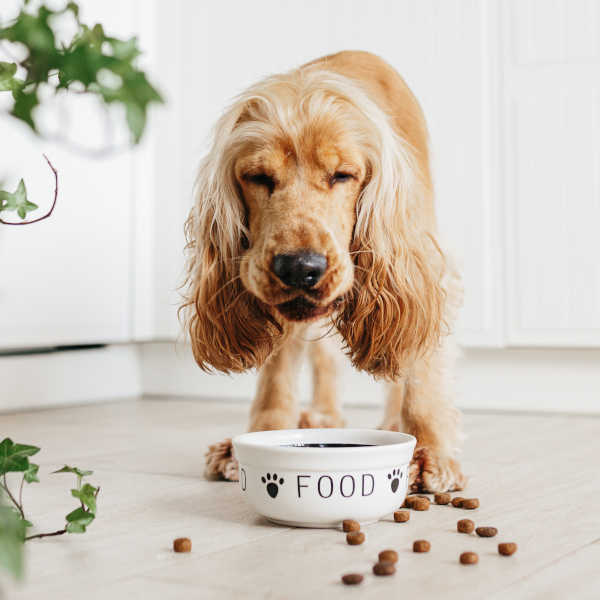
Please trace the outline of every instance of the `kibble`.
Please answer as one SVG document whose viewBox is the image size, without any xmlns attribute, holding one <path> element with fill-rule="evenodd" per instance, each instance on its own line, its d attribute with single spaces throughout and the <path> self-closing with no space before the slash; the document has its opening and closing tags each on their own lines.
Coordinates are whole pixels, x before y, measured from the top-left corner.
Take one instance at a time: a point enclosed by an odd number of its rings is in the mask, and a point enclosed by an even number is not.
<svg viewBox="0 0 600 600">
<path fill-rule="evenodd" d="M 389 549 L 380 552 L 378 556 L 379 562 L 387 562 L 396 563 L 398 560 L 398 555 L 396 551 L 391 549 Z"/>
<path fill-rule="evenodd" d="M 478 562 L 478 555 L 474 552 L 465 552 L 461 554 L 459 559 L 461 564 L 469 565 L 472 564 L 477 564 Z"/>
<path fill-rule="evenodd" d="M 342 576 L 342 582 L 346 585 L 355 585 L 360 584 L 363 580 L 364 578 L 362 574 L 354 573 L 349 573 L 351 574 L 346 574 Z"/>
<path fill-rule="evenodd" d="M 473 532 L 475 528 L 475 524 L 472 520 L 468 519 L 462 519 L 457 522 L 457 532 L 469 534 Z"/>
<path fill-rule="evenodd" d="M 470 499 L 464 499 L 461 505 L 461 508 L 466 509 L 470 509 L 468 510 L 479 508 L 480 504 L 478 499 L 476 498 L 472 498 Z"/>
<path fill-rule="evenodd" d="M 458 508 L 462 507 L 462 503 L 463 503 L 465 499 L 462 497 L 456 497 L 451 500 L 451 502 L 452 506 Z"/>
<path fill-rule="evenodd" d="M 475 531 L 476 531 L 477 535 L 481 537 L 494 537 L 498 532 L 497 528 L 493 527 L 485 526 L 487 527 L 477 527 Z"/>
<path fill-rule="evenodd" d="M 429 541 L 425 540 L 416 540 L 413 544 L 413 552 L 420 553 L 425 553 L 430 551 L 431 545 Z"/>
<path fill-rule="evenodd" d="M 498 544 L 498 553 L 504 556 L 510 556 L 516 552 L 517 550 L 517 544 L 515 543 L 502 543 Z"/>
<path fill-rule="evenodd" d="M 394 563 L 385 561 L 380 561 L 373 566 L 373 573 L 378 576 L 388 576 L 394 574 L 396 570 Z"/>
<path fill-rule="evenodd" d="M 342 528 L 344 532 L 355 532 L 360 531 L 360 523 L 355 520 L 349 519 L 343 520 L 342 527 Z"/>
<path fill-rule="evenodd" d="M 178 538 L 173 541 L 173 548 L 174 552 L 180 553 L 184 553 L 191 552 L 192 547 L 192 543 L 190 539 L 185 537 L 183 538 Z"/>
<path fill-rule="evenodd" d="M 429 509 L 430 503 L 429 499 L 425 497 L 417 497 L 413 500 L 411 508 L 416 511 L 425 511 Z"/>
<path fill-rule="evenodd" d="M 362 544 L 365 540 L 365 534 L 359 531 L 357 532 L 351 532 L 347 533 L 346 540 L 349 545 L 358 545 Z"/>
<path fill-rule="evenodd" d="M 436 493 L 434 496 L 434 500 L 437 505 L 446 505 L 450 503 L 451 499 L 451 497 L 449 493 Z"/>
<path fill-rule="evenodd" d="M 416 496 L 407 496 L 404 501 L 401 508 L 412 508 L 412 505 L 414 501 L 416 498 Z"/>
<path fill-rule="evenodd" d="M 402 523 L 407 522 L 410 518 L 410 513 L 407 511 L 403 510 L 399 510 L 394 512 L 394 521 L 398 523 Z"/>
</svg>

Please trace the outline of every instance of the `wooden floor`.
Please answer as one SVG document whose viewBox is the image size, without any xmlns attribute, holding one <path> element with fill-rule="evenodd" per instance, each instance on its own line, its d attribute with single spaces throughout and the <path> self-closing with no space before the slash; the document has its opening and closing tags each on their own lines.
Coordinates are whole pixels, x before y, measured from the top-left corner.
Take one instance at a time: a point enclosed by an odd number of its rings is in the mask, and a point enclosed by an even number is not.
<svg viewBox="0 0 600 600">
<path fill-rule="evenodd" d="M 313 598 L 441 598 L 472 599 L 503 598 L 600 598 L 600 419 L 591 417 L 525 415 L 469 414 L 464 417 L 466 438 L 463 464 L 471 479 L 466 493 L 481 499 L 481 508 L 474 512 L 433 505 L 428 512 L 413 512 L 408 524 L 395 524 L 389 518 L 365 528 L 367 540 L 362 546 L 348 547 L 341 532 L 330 530 L 304 530 L 271 525 L 244 505 L 236 484 L 208 481 L 203 478 L 203 455 L 207 444 L 245 430 L 247 406 L 232 403 L 149 399 L 137 401 L 0 416 L 1 436 L 8 435 L 16 442 L 40 444 L 41 482 L 26 488 L 25 507 L 30 519 L 45 531 L 62 527 L 64 515 L 77 505 L 70 496 L 71 476 L 48 474 L 65 463 L 95 470 L 90 482 L 101 484 L 98 518 L 85 535 L 70 535 L 27 542 L 27 581 L 19 587 L 0 575 L 6 599 L 91 599 L 247 598 L 300 599 Z M 396 576 L 376 579 L 369 571 L 378 552 L 393 547 L 400 553 Z M 455 532 L 456 520 L 465 516 L 500 529 L 496 539 L 484 539 Z M 348 410 L 350 426 L 375 426 L 380 415 L 371 409 Z M 190 536 L 194 552 L 178 556 L 170 550 L 173 537 Z M 500 557 L 496 551 L 497 541 L 517 541 L 520 550 L 512 558 Z M 341 586 L 340 575 L 355 571 L 367 574 L 359 588 Z M 458 565 L 458 554 L 469 549 L 480 553 L 479 565 L 468 567 Z M 426 538 L 433 545 L 430 554 L 412 554 L 412 540 Z"/>
</svg>

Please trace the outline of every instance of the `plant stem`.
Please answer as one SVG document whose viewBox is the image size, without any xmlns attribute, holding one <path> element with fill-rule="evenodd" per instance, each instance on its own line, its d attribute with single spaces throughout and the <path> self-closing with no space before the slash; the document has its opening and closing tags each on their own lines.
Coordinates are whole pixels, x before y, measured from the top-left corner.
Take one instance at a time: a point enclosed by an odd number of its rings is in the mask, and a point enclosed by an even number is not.
<svg viewBox="0 0 600 600">
<path fill-rule="evenodd" d="M 21 507 L 22 509 L 22 496 L 25 479 L 25 475 L 23 475 L 20 486 L 19 493 L 19 504 Z"/>
<path fill-rule="evenodd" d="M 25 519 L 25 516 L 22 507 L 17 501 L 11 493 L 6 480 L 6 474 L 3 474 L 3 482 L 2 486 L 6 492 L 9 498 L 13 503 L 20 513 L 22 518 Z"/>
<path fill-rule="evenodd" d="M 25 541 L 31 540 L 32 539 L 49 537 L 61 535 L 66 533 L 66 528 L 51 533 L 47 533 L 37 534 L 25 537 Z"/>
</svg>

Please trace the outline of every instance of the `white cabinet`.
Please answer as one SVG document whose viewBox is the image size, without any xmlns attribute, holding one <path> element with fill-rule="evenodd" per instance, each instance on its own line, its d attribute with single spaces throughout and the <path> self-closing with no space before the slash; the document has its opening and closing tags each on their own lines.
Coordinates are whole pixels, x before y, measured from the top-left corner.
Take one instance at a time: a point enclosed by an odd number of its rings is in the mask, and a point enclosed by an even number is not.
<svg viewBox="0 0 600 600">
<path fill-rule="evenodd" d="M 59 172 L 59 196 L 54 216 L 35 225 L 18 227 L 0 226 L 0 348 L 13 348 L 123 341 L 131 338 L 133 230 L 133 159 L 131 153 L 121 153 L 101 160 L 82 158 L 59 145 L 41 142 L 32 135 L 27 127 L 13 119 L 4 116 L 0 121 L 1 157 L 0 177 L 5 178 L 5 186 L 12 190 L 20 177 L 24 178 L 32 201 L 40 205 L 40 213 L 50 205 L 55 182 L 42 156 L 45 151 Z M 103 22 L 108 29 L 126 35 L 135 29 L 135 3 L 112 0 L 104 3 L 83 2 L 82 19 Z M 69 135 L 82 144 L 88 144 L 96 126 L 84 106 L 69 113 Z"/>
<path fill-rule="evenodd" d="M 504 199 L 506 212 L 507 318 L 507 343 L 511 345 L 600 346 L 600 125 L 600 3 L 596 0 L 557 0 L 552 2 L 514 0 L 502 5 L 502 42 L 504 125 L 503 149 Z"/>
<path fill-rule="evenodd" d="M 61 191 L 56 218 L 30 228 L 0 228 L 0 346 L 130 340 L 173 339 L 179 335 L 176 310 L 183 269 L 183 223 L 189 209 L 194 172 L 216 118 L 234 95 L 259 78 L 341 49 L 363 49 L 378 53 L 400 71 L 422 103 L 430 128 L 440 227 L 447 246 L 452 249 L 464 271 L 466 298 L 457 336 L 464 346 L 600 346 L 600 86 L 600 0 L 325 0 L 317 2 L 278 1 L 172 2 L 130 0 L 99 3 L 90 1 L 84 6 L 119 31 L 137 31 L 147 51 L 146 64 L 165 93 L 169 104 L 155 113 L 144 149 L 102 162 L 88 161 L 47 149 L 60 171 Z M 1 172 L 24 173 L 35 199 L 49 197 L 50 178 L 35 146 L 5 119 L 0 122 L 0 133 L 16 145 L 10 156 L 2 157 Z"/>
</svg>

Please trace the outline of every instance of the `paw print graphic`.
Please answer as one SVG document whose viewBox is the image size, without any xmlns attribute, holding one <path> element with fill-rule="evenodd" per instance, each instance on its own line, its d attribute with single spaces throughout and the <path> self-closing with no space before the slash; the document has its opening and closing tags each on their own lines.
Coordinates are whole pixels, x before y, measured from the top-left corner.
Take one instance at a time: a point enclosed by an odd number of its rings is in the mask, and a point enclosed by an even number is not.
<svg viewBox="0 0 600 600">
<path fill-rule="evenodd" d="M 270 472 L 265 475 L 261 477 L 263 484 L 266 484 L 266 490 L 270 497 L 275 498 L 279 491 L 279 486 L 284 484 L 284 479 L 280 478 L 278 481 L 276 473 L 271 476 Z"/>
<path fill-rule="evenodd" d="M 390 481 L 391 490 L 395 493 L 398 489 L 400 481 L 403 475 L 402 471 L 399 467 L 398 469 L 393 469 L 393 471 L 387 475 L 387 476 Z"/>
</svg>

